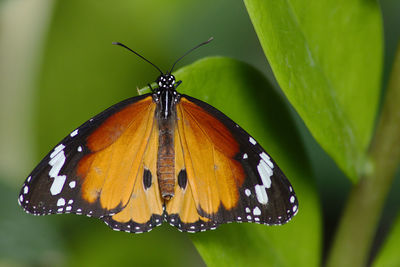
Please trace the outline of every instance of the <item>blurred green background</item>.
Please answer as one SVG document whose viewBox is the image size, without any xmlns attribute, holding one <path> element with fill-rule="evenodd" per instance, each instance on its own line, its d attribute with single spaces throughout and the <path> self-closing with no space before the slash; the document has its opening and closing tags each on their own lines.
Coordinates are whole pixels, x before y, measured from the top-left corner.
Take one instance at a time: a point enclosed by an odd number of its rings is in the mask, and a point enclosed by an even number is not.
<svg viewBox="0 0 400 267">
<path fill-rule="evenodd" d="M 64 265 L 73 266 L 122 264 L 178 266 L 205 266 L 187 235 L 167 225 L 158 228 L 147 234 L 134 236 L 109 230 L 100 220 L 77 216 L 49 216 L 38 218 L 25 214 L 17 204 L 18 192 L 26 176 L 49 150 L 68 133 L 87 119 L 115 103 L 136 94 L 136 87 L 141 88 L 154 80 L 158 74 L 151 66 L 118 47 L 111 45 L 112 41 L 119 41 L 139 52 L 163 69 L 169 69 L 172 62 L 193 46 L 214 36 L 215 40 L 211 44 L 196 51 L 181 62 L 179 68 L 205 56 L 222 55 L 242 60 L 261 70 L 278 89 L 242 1 L 237 0 L 201 1 L 172 0 L 168 1 L 87 1 L 15 0 L 1 0 L 0 5 L 0 235 L 0 265 L 23 266 L 28 265 L 45 266 Z M 317 181 L 323 210 L 325 230 L 325 245 L 329 241 L 351 184 L 313 139 L 294 111 L 293 115 L 301 132 Z M 395 0 L 381 0 L 385 29 L 385 69 L 383 83 L 386 83 L 396 45 L 400 35 L 400 2 Z M 398 210 L 400 179 L 397 175 L 385 209 L 376 244 L 381 242 Z"/>
</svg>

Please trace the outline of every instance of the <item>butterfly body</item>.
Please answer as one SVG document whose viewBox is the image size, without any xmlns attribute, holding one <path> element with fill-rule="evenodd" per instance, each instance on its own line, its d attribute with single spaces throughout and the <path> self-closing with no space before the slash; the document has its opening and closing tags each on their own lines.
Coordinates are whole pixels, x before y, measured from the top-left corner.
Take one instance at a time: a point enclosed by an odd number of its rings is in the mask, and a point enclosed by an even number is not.
<svg viewBox="0 0 400 267">
<path fill-rule="evenodd" d="M 38 215 L 69 213 L 82 214 L 100 219 L 115 230 L 137 233 L 146 232 L 165 221 L 184 232 L 195 232 L 214 229 L 220 224 L 230 222 L 252 222 L 270 225 L 279 225 L 287 222 L 298 212 L 298 200 L 290 183 L 277 165 L 253 137 L 220 111 L 204 102 L 176 91 L 179 84 L 169 71 L 156 80 L 158 87 L 151 93 L 125 100 L 100 113 L 73 131 L 51 150 L 27 178 L 17 199 L 26 212 Z"/>
<path fill-rule="evenodd" d="M 159 135 L 159 141 L 157 163 L 157 175 L 160 188 L 161 194 L 164 199 L 169 200 L 174 194 L 174 188 L 177 175 L 175 175 L 175 159 L 174 138 L 175 126 L 177 117 L 176 112 L 176 104 L 179 102 L 180 96 L 175 89 L 175 77 L 167 73 L 167 74 L 160 76 L 157 80 L 159 86 L 153 96 L 153 101 L 157 104 L 156 113 L 156 117 L 158 125 Z"/>
</svg>

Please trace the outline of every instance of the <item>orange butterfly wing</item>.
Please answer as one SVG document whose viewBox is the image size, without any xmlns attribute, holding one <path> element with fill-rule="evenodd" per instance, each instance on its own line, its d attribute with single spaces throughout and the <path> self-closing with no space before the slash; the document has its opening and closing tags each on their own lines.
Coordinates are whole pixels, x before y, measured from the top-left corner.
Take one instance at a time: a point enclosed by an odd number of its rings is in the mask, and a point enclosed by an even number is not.
<svg viewBox="0 0 400 267">
<path fill-rule="evenodd" d="M 132 192 L 129 197 L 129 202 L 124 208 L 124 209 L 114 215 L 101 218 L 115 230 L 120 230 L 128 232 L 138 233 L 150 231 L 154 227 L 162 224 L 163 220 L 163 205 L 164 201 L 161 197 L 156 174 L 157 174 L 157 167 L 156 162 L 157 158 L 158 138 L 158 129 L 156 121 L 153 119 L 153 124 L 151 128 L 151 132 L 149 136 L 143 140 L 138 140 L 138 143 L 142 143 L 145 144 L 145 149 L 141 160 L 138 160 L 139 168 L 136 174 L 135 181 Z M 125 186 L 131 186 L 126 184 Z"/>
<path fill-rule="evenodd" d="M 183 231 L 194 232 L 210 229 L 214 229 L 220 224 L 233 221 L 244 222 L 252 222 L 268 224 L 281 224 L 287 222 L 297 212 L 298 204 L 294 191 L 289 182 L 277 166 L 255 140 L 236 124 L 222 113 L 206 103 L 183 94 L 177 106 L 177 126 L 175 139 L 176 167 L 177 177 L 181 170 L 185 170 L 187 181 L 186 187 L 182 187 L 177 183 L 174 196 L 166 205 L 167 216 L 166 221 Z M 268 177 L 270 184 L 266 182 Z"/>
<path fill-rule="evenodd" d="M 150 94 L 123 101 L 104 111 L 78 128 L 60 142 L 39 164 L 32 172 L 23 185 L 19 198 L 20 205 L 28 212 L 36 215 L 68 213 L 83 214 L 100 218 L 112 227 L 127 231 L 140 232 L 147 231 L 161 222 L 161 216 L 163 211 L 156 177 L 148 176 L 156 174 L 156 159 L 158 140 L 158 130 L 154 116 L 156 106 Z M 145 168 L 147 174 L 144 180 Z"/>
</svg>

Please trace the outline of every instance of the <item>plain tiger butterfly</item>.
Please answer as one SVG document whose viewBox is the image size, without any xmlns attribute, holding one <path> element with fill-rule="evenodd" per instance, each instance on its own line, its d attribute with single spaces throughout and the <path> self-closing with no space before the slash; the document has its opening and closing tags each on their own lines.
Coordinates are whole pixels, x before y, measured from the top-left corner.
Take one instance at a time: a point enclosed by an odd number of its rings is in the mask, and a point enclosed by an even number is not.
<svg viewBox="0 0 400 267">
<path fill-rule="evenodd" d="M 204 102 L 176 91 L 179 84 L 171 73 L 176 63 L 188 53 L 212 40 L 211 38 L 187 52 L 174 63 L 171 71 L 164 73 L 154 64 L 121 43 L 114 43 L 128 49 L 155 67 L 162 74 L 156 79 L 157 87 L 150 93 L 127 99 L 111 107 L 89 120 L 73 131 L 50 151 L 28 177 L 23 185 L 18 200 L 26 212 L 36 215 L 71 213 L 99 218 L 115 230 L 137 233 L 149 231 L 165 221 L 185 232 L 195 232 L 214 229 L 222 223 L 235 222 L 251 222 L 272 225 L 287 223 L 298 212 L 298 201 L 290 183 L 277 165 L 255 139 L 223 113 Z"/>
</svg>

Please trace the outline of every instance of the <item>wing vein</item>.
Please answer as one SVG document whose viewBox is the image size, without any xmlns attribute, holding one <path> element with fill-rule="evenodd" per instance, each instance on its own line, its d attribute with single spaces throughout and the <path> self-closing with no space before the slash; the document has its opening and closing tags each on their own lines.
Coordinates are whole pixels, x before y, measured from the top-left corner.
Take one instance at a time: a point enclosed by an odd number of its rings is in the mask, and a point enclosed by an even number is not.
<svg viewBox="0 0 400 267">
<path fill-rule="evenodd" d="M 185 146 L 186 146 L 189 158 L 192 164 L 191 163 L 193 173 L 194 175 L 193 179 L 197 179 L 196 171 L 194 167 L 193 169 L 193 160 L 187 143 L 186 136 L 184 132 L 184 130 L 182 134 L 179 130 L 179 126 L 177 129 L 178 131 L 178 135 L 179 135 L 182 146 L 182 150 L 184 162 L 185 162 L 186 158 L 184 152 L 185 152 L 184 147 Z M 183 107 L 182 108 L 179 104 L 177 107 L 179 108 L 181 112 L 182 118 L 181 125 L 182 123 L 182 130 L 185 127 L 183 122 L 184 118 Z M 191 189 L 192 195 L 191 193 L 192 201 L 196 204 L 194 193 L 194 190 Z M 188 185 L 191 186 L 191 184 L 189 181 Z M 196 211 L 198 207 L 196 205 Z"/>
<path fill-rule="evenodd" d="M 221 195 L 220 189 L 218 187 L 216 171 L 215 166 L 216 168 L 215 151 L 216 147 L 215 147 L 211 138 L 207 133 L 201 126 L 201 125 L 195 117 L 190 111 L 185 109 L 186 112 L 191 118 L 195 123 L 199 129 L 200 129 L 202 134 L 203 134 L 210 145 L 212 149 L 213 153 L 213 160 L 214 166 L 210 166 L 213 168 L 214 178 L 215 181 L 217 186 L 216 187 L 218 194 L 218 199 L 219 201 L 218 206 L 220 205 Z M 210 197 L 208 202 L 207 203 L 208 208 L 207 210 L 212 212 L 213 208 L 212 198 Z M 212 196 L 211 186 L 208 182 L 207 190 L 208 196 Z M 183 115 L 182 109 L 184 109 L 183 105 L 181 108 L 182 117 Z M 187 147 L 189 151 L 189 148 L 187 144 L 186 144 Z M 192 162 L 194 161 L 191 158 Z M 184 123 L 183 126 L 184 128 Z"/>
<path fill-rule="evenodd" d="M 144 158 L 148 149 L 152 133 L 154 129 L 155 119 L 151 126 L 151 130 L 150 131 L 147 139 L 146 146 L 142 155 L 140 163 L 138 166 L 138 168 L 135 180 L 131 190 L 130 197 L 131 197 L 137 182 L 138 182 L 138 176 L 140 175 L 139 171 L 144 161 Z M 147 128 L 151 119 L 152 112 L 148 112 L 149 114 L 147 120 L 145 134 L 147 129 Z M 134 171 L 133 169 L 134 161 L 133 159 L 131 162 L 131 163 L 129 175 Z M 139 153 L 137 152 L 135 155 L 136 155 Z M 128 200 L 127 204 L 127 206 L 129 202 Z M 135 158 L 134 156 L 133 158 Z M 148 204 L 147 202 L 146 204 Z M 153 115 L 154 117 L 154 114 Z"/>
</svg>

